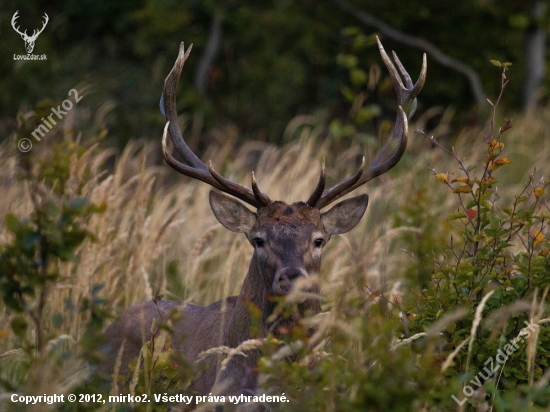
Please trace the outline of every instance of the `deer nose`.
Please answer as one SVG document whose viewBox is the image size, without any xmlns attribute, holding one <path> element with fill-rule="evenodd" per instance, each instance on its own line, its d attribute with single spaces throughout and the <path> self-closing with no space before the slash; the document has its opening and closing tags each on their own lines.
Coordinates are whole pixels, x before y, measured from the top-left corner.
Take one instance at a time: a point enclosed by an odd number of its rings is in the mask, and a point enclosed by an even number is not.
<svg viewBox="0 0 550 412">
<path fill-rule="evenodd" d="M 301 277 L 307 277 L 308 275 L 307 271 L 300 267 L 286 267 L 281 269 L 276 272 L 275 277 L 273 284 L 273 290 L 275 294 L 280 295 L 285 295 L 289 293 L 295 280 Z"/>
</svg>

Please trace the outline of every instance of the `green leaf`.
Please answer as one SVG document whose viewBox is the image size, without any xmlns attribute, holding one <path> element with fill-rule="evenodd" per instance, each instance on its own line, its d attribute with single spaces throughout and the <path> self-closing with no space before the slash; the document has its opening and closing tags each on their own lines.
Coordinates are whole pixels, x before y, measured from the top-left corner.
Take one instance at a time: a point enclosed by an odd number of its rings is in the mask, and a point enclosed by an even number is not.
<svg viewBox="0 0 550 412">
<path fill-rule="evenodd" d="M 529 26 L 531 24 L 531 20 L 527 14 L 521 13 L 517 13 L 515 14 L 511 14 L 508 20 L 511 27 L 521 30 L 526 30 Z"/>
<path fill-rule="evenodd" d="M 453 189 L 453 193 L 471 193 L 472 190 L 470 186 L 468 185 L 461 185 L 463 186 L 459 186 Z"/>
<path fill-rule="evenodd" d="M 93 285 L 91 293 L 92 295 L 96 295 L 98 293 L 105 287 L 105 283 L 98 283 Z"/>
<path fill-rule="evenodd" d="M 359 108 L 356 112 L 354 121 L 358 124 L 362 124 L 366 123 L 370 121 L 374 118 L 380 115 L 381 111 L 380 106 L 376 105 L 370 105 L 368 106 Z"/>
<path fill-rule="evenodd" d="M 529 197 L 525 196 L 521 196 L 517 198 L 516 199 L 515 203 L 516 205 L 521 203 L 525 201 Z"/>
<path fill-rule="evenodd" d="M 347 87 L 342 87 L 340 90 L 342 94 L 348 101 L 353 102 L 355 99 L 355 94 L 351 88 Z"/>
<path fill-rule="evenodd" d="M 358 63 L 358 60 L 356 56 L 348 54 L 338 54 L 337 57 L 337 62 L 339 65 L 344 67 L 348 69 L 352 69 L 356 67 Z"/>
<path fill-rule="evenodd" d="M 33 231 L 28 230 L 21 234 L 20 241 L 20 245 L 23 250 L 27 252 L 33 251 L 35 247 L 39 242 L 41 238 L 41 237 L 40 233 Z"/>
<path fill-rule="evenodd" d="M 354 69 L 350 70 L 350 80 L 352 84 L 359 86 L 366 84 L 367 80 L 367 74 L 364 70 L 355 68 L 357 69 Z"/>
<path fill-rule="evenodd" d="M 107 209 L 107 204 L 106 202 L 102 202 L 101 204 L 90 203 L 87 207 L 86 209 L 88 213 L 93 214 L 100 214 L 104 213 Z"/>
<path fill-rule="evenodd" d="M 21 316 L 17 316 L 12 319 L 11 323 L 11 327 L 13 331 L 18 337 L 23 338 L 27 330 L 28 326 L 28 324 L 26 320 Z"/>
<path fill-rule="evenodd" d="M 16 216 L 12 214 L 8 214 L 5 218 L 5 222 L 6 226 L 11 232 L 15 234 L 18 231 L 19 227 L 19 220 Z"/>
<path fill-rule="evenodd" d="M 89 202 L 87 198 L 79 197 L 77 198 L 71 199 L 65 202 L 66 213 L 67 212 L 71 212 L 76 213 L 80 212 L 87 206 Z"/>
<path fill-rule="evenodd" d="M 361 30 L 356 26 L 350 26 L 342 29 L 342 31 L 341 31 L 344 36 L 350 37 L 357 36 L 361 34 Z"/>
<path fill-rule="evenodd" d="M 447 221 L 451 221 L 459 219 L 466 218 L 467 217 L 465 213 L 461 212 L 457 212 L 452 214 L 447 218 Z"/>
<path fill-rule="evenodd" d="M 64 320 L 64 316 L 60 313 L 56 313 L 51 316 L 52 322 L 55 327 L 59 327 L 63 324 Z"/>
</svg>

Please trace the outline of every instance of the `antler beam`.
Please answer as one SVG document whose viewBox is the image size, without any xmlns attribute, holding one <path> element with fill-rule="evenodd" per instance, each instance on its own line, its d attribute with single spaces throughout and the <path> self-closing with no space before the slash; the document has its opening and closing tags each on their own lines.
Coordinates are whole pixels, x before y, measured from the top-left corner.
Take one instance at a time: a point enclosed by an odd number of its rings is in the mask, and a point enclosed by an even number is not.
<svg viewBox="0 0 550 412">
<path fill-rule="evenodd" d="M 162 146 L 165 159 L 170 166 L 181 174 L 200 180 L 257 208 L 268 205 L 271 201 L 268 196 L 259 190 L 253 172 L 252 176 L 252 190 L 220 175 L 213 169 L 211 163 L 207 167 L 188 146 L 184 140 L 177 119 L 176 96 L 178 83 L 183 66 L 192 49 L 192 45 L 186 50 L 181 42 L 178 57 L 173 68 L 165 80 L 164 91 L 160 101 L 160 109 L 167 122 L 163 132 Z M 181 162 L 172 156 L 167 147 L 168 134 L 170 136 L 176 152 L 182 157 L 186 164 Z"/>
<path fill-rule="evenodd" d="M 384 49 L 377 36 L 378 47 L 382 58 L 389 72 L 395 87 L 399 108 L 393 132 L 391 137 L 385 146 L 364 172 L 364 160 L 358 171 L 350 178 L 324 191 L 324 161 L 322 166 L 321 177 L 317 188 L 306 204 L 320 209 L 349 193 L 376 177 L 388 171 L 398 163 L 406 149 L 408 137 L 408 119 L 402 107 L 411 105 L 409 117 L 413 115 L 416 107 L 416 97 L 423 87 L 426 79 L 427 67 L 426 54 L 423 55 L 423 61 L 421 71 L 417 82 L 413 85 L 412 80 L 395 53 L 392 52 L 398 71 Z M 322 191 L 322 195 L 318 196 L 319 191 Z M 403 76 L 404 84 L 399 73 Z"/>
<path fill-rule="evenodd" d="M 371 164 L 364 170 L 364 157 L 361 166 L 354 175 L 330 188 L 325 190 L 326 176 L 325 166 L 323 161 L 319 180 L 316 188 L 305 204 L 321 209 L 326 206 L 394 167 L 402 157 L 406 148 L 408 136 L 408 118 L 401 106 L 410 107 L 409 118 L 414 113 L 416 106 L 416 97 L 420 92 L 425 82 L 427 69 L 426 57 L 424 53 L 421 72 L 415 85 L 394 51 L 393 56 L 395 65 L 388 56 L 378 38 L 377 40 L 380 53 L 393 81 L 397 96 L 399 108 L 392 136 Z M 164 130 L 162 144 L 164 156 L 169 165 L 177 171 L 185 175 L 202 181 L 222 191 L 238 198 L 253 206 L 258 208 L 268 205 L 271 201 L 268 196 L 260 191 L 252 172 L 251 189 L 234 182 L 218 174 L 211 165 L 204 164 L 187 145 L 183 138 L 177 119 L 176 99 L 177 87 L 183 66 L 191 51 L 192 45 L 186 50 L 182 41 L 178 56 L 173 68 L 165 80 L 164 92 L 160 102 L 160 108 L 167 122 Z M 186 163 L 181 162 L 172 156 L 167 147 L 168 134 L 170 136 L 176 151 Z"/>
</svg>

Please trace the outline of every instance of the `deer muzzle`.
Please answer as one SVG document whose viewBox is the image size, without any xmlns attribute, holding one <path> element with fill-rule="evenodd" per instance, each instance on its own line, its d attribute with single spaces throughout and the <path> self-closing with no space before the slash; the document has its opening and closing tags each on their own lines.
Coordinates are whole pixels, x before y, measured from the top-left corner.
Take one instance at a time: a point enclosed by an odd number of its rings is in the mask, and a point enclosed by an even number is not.
<svg viewBox="0 0 550 412">
<path fill-rule="evenodd" d="M 283 295 L 287 295 L 291 291 L 292 287 L 296 280 L 303 277 L 304 278 L 309 276 L 307 271 L 303 268 L 299 267 L 286 267 L 281 269 L 276 272 L 275 277 L 273 284 L 273 290 L 274 294 L 282 296 Z"/>
</svg>

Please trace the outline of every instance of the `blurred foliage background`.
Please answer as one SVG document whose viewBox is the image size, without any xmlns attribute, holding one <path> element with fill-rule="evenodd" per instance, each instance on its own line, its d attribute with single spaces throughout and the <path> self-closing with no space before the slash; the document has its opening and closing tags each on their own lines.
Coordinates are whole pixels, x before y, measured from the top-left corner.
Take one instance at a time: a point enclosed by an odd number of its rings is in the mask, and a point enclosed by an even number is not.
<svg viewBox="0 0 550 412">
<path fill-rule="evenodd" d="M 368 89 L 364 102 L 380 104 L 384 83 L 372 85 L 377 75 L 368 69 L 381 63 L 372 35 L 381 33 L 377 28 L 365 25 L 358 14 L 345 9 L 346 4 L 371 15 L 406 35 L 426 40 L 454 59 L 469 66 L 478 73 L 487 95 L 495 95 L 487 64 L 490 59 L 513 62 L 512 82 L 503 102 L 505 109 L 522 110 L 526 104 L 524 90 L 534 63 L 525 56 L 526 45 L 535 31 L 544 38 L 550 22 L 542 1 L 482 0 L 465 0 L 452 5 L 436 0 L 402 2 L 395 0 L 354 0 L 349 3 L 340 0 L 304 1 L 275 0 L 261 1 L 130 0 L 123 2 L 78 0 L 25 2 L 5 0 L 0 11 L 0 51 L 4 57 L 0 63 L 0 139 L 6 139 L 15 129 L 15 118 L 18 110 L 28 111 L 46 97 L 59 104 L 73 87 L 85 87 L 87 95 L 84 104 L 94 110 L 101 106 L 101 121 L 110 131 L 110 144 L 122 148 L 129 140 L 144 137 L 158 139 L 164 123 L 157 106 L 164 80 L 175 59 L 180 41 L 195 44 L 180 85 L 179 108 L 181 113 L 195 113 L 195 127 L 204 132 L 220 128 L 232 127 L 239 139 L 259 139 L 281 144 L 288 121 L 299 114 L 314 115 L 317 122 L 347 121 L 351 89 L 355 94 Z M 438 106 L 457 110 L 456 124 L 476 125 L 487 105 L 479 105 L 465 75 L 439 63 L 429 55 L 429 81 L 422 94 L 420 109 Z M 43 12 L 49 15 L 49 24 L 37 39 L 34 54 L 47 54 L 47 61 L 14 61 L 13 54 L 25 54 L 23 42 L 9 24 L 15 10 L 19 10 L 19 26 L 30 31 L 41 26 Z M 420 70 L 421 50 L 398 43 L 382 33 L 381 37 L 387 49 L 395 49 L 406 67 Z M 376 128 L 385 108 L 382 98 L 381 109 L 365 113 L 365 128 Z M 388 117 L 394 119 L 393 90 L 388 90 Z M 544 80 L 541 85 L 543 103 L 548 85 Z M 209 142 L 194 143 L 201 152 Z"/>
</svg>

